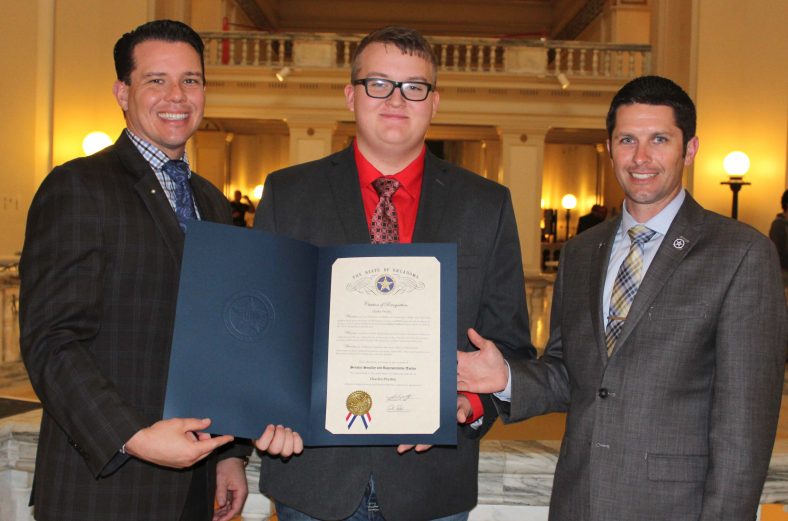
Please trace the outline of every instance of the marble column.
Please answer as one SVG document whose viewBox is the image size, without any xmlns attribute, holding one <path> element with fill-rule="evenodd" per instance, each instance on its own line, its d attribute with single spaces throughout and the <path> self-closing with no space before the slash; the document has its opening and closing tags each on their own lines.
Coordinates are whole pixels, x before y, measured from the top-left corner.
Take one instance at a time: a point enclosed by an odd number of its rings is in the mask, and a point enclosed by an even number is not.
<svg viewBox="0 0 788 521">
<path fill-rule="evenodd" d="M 290 132 L 289 149 L 289 164 L 294 165 L 319 159 L 328 155 L 332 152 L 331 148 L 333 135 L 336 127 L 336 121 L 320 121 L 317 117 L 305 118 L 306 119 L 289 117 L 286 120 Z"/>
<path fill-rule="evenodd" d="M 523 265 L 526 276 L 537 276 L 540 272 L 540 253 L 541 235 L 540 231 L 542 182 L 545 138 L 548 128 L 531 126 L 499 126 L 498 130 L 502 144 L 502 158 L 499 173 L 498 181 L 510 189 L 512 196 L 520 240 Z"/>
</svg>

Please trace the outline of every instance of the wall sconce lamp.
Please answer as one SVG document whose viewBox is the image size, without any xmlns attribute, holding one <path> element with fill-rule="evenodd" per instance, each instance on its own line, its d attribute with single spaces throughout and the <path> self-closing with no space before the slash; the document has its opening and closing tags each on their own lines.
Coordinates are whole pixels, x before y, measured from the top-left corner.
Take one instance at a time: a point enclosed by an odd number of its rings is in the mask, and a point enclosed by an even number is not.
<svg viewBox="0 0 788 521">
<path fill-rule="evenodd" d="M 562 207 L 566 210 L 566 231 L 565 240 L 569 239 L 570 230 L 569 228 L 571 209 L 575 208 L 577 204 L 577 198 L 572 194 L 567 194 L 562 197 L 561 203 Z"/>
<path fill-rule="evenodd" d="M 259 184 L 255 186 L 253 190 L 253 194 L 254 198 L 258 200 L 258 201 L 262 199 L 264 189 L 264 185 L 263 184 Z"/>
<path fill-rule="evenodd" d="M 278 81 L 283 82 L 285 81 L 287 77 L 291 74 L 292 70 L 290 66 L 285 66 L 275 73 L 275 75 Z"/>
<path fill-rule="evenodd" d="M 103 149 L 112 144 L 112 139 L 105 132 L 95 131 L 86 135 L 82 142 L 82 148 L 86 155 L 91 155 Z"/>
<path fill-rule="evenodd" d="M 571 84 L 571 83 L 565 73 L 561 72 L 556 75 L 556 80 L 560 83 L 562 90 L 566 90 Z"/>
<path fill-rule="evenodd" d="M 750 161 L 748 157 L 744 152 L 739 151 L 735 151 L 728 154 L 723 161 L 723 167 L 730 180 L 719 183 L 730 187 L 732 194 L 732 205 L 731 216 L 734 220 L 738 218 L 738 194 L 742 186 L 751 184 L 752 183 L 743 181 L 743 176 L 748 172 L 750 165 Z"/>
</svg>

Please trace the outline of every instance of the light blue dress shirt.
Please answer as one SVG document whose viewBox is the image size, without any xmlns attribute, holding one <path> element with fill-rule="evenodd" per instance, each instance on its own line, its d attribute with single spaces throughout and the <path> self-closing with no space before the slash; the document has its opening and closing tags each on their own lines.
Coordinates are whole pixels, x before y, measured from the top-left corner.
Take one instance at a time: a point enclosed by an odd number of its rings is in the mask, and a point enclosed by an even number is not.
<svg viewBox="0 0 788 521">
<path fill-rule="evenodd" d="M 684 188 L 672 201 L 656 215 L 644 223 L 638 223 L 627 210 L 625 201 L 623 208 L 621 224 L 615 236 L 605 280 L 603 296 L 603 329 L 606 329 L 608 322 L 608 315 L 613 285 L 621 265 L 628 254 L 631 244 L 628 234 L 629 229 L 638 224 L 642 224 L 657 233 L 644 246 L 644 277 L 659 248 L 668 230 L 684 201 L 686 196 Z"/>
<path fill-rule="evenodd" d="M 623 208 L 621 224 L 615 236 L 605 280 L 603 298 L 603 308 L 604 312 L 603 327 L 606 328 L 608 321 L 608 314 L 612 289 L 618 271 L 629 251 L 631 244 L 628 234 L 628 230 L 637 224 L 642 224 L 657 233 L 644 246 L 644 276 L 655 256 L 668 230 L 684 201 L 687 193 L 682 189 L 676 197 L 660 212 L 645 223 L 638 223 L 627 210 L 625 201 Z M 493 395 L 504 401 L 511 401 L 511 370 L 507 362 L 507 368 L 509 375 L 506 388 L 502 391 Z"/>
</svg>

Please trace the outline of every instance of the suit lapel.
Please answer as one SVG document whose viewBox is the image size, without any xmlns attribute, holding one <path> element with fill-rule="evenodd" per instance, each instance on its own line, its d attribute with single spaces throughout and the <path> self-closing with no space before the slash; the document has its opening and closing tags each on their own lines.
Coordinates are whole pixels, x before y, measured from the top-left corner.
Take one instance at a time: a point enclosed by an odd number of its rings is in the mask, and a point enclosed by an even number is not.
<svg viewBox="0 0 788 521">
<path fill-rule="evenodd" d="M 424 172 L 420 197 L 413 237 L 413 242 L 436 242 L 437 234 L 448 204 L 451 187 L 451 177 L 444 164 L 428 151 L 425 158 Z"/>
<path fill-rule="evenodd" d="M 330 171 L 326 173 L 330 187 L 335 209 L 339 215 L 345 236 L 350 243 L 366 243 L 370 241 L 368 228 L 362 200 L 357 168 L 355 162 L 352 145 L 331 159 Z"/>
<path fill-rule="evenodd" d="M 216 213 L 215 208 L 207 196 L 207 193 L 195 179 L 196 173 L 192 171 L 191 184 L 194 199 L 199 212 L 200 220 L 222 222 Z"/>
<path fill-rule="evenodd" d="M 618 352 L 619 348 L 626 348 L 626 340 L 644 316 L 673 273 L 698 242 L 701 236 L 700 230 L 703 218 L 702 208 L 692 199 L 690 195 L 686 193 L 686 198 L 673 221 L 644 277 L 633 302 L 618 340 L 613 356 Z"/>
<path fill-rule="evenodd" d="M 136 180 L 134 188 L 148 210 L 176 263 L 180 264 L 184 238 L 176 217 L 159 182 L 151 168 L 127 136 L 124 130 L 116 143 L 116 151 L 124 167 Z"/>
<path fill-rule="evenodd" d="M 592 313 L 594 334 L 598 348 L 603 359 L 607 360 L 607 354 L 604 325 L 606 322 L 607 310 L 603 308 L 604 288 L 607 271 L 615 236 L 622 222 L 620 217 L 607 224 L 601 224 L 597 226 L 606 226 L 610 228 L 604 239 L 596 244 L 590 258 L 590 274 L 596 274 L 596 278 L 590 281 L 592 285 L 589 294 L 589 307 Z"/>
<path fill-rule="evenodd" d="M 350 243 L 362 243 L 369 242 L 369 232 L 366 221 L 352 145 L 332 159 L 331 168 L 327 175 L 335 208 L 338 213 L 346 237 Z M 412 242 L 434 242 L 447 206 L 451 184 L 451 177 L 443 163 L 428 151 L 425 157 L 424 175 Z"/>
</svg>

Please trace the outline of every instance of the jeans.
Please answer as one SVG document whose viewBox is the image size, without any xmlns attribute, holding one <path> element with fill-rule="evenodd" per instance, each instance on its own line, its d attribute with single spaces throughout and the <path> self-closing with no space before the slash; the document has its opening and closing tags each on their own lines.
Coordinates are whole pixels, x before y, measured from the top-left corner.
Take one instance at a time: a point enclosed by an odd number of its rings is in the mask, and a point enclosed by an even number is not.
<svg viewBox="0 0 788 521">
<path fill-rule="evenodd" d="M 353 514 L 343 521 L 386 521 L 383 516 L 377 503 L 377 498 L 375 492 L 374 481 L 370 477 L 370 481 L 359 506 Z M 279 521 L 321 521 L 276 501 L 275 504 Z M 469 512 L 463 512 L 432 520 L 435 521 L 468 521 Z"/>
</svg>

